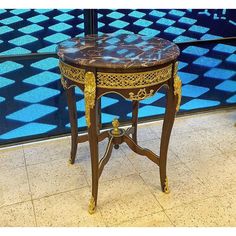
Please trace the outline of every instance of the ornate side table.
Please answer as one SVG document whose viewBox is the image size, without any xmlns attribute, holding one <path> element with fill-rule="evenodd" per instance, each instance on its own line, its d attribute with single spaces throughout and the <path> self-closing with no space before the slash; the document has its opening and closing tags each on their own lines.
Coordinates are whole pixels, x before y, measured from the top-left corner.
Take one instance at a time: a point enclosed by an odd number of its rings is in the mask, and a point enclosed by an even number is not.
<svg viewBox="0 0 236 236">
<path fill-rule="evenodd" d="M 181 81 L 177 74 L 177 59 L 179 55 L 179 50 L 177 46 L 171 42 L 163 39 L 137 35 L 104 35 L 100 36 L 96 35 L 88 35 L 83 38 L 73 38 L 63 42 L 58 45 L 57 52 L 60 59 L 59 67 L 62 75 L 61 80 L 63 87 L 66 89 L 68 104 L 71 127 L 71 150 L 70 163 L 73 164 L 75 160 L 78 143 L 89 141 L 91 158 L 92 176 L 92 194 L 89 206 L 89 212 L 92 214 L 95 210 L 97 204 L 98 188 L 98 182 L 104 167 L 109 160 L 113 147 L 118 149 L 120 144 L 124 142 L 136 153 L 145 156 L 159 166 L 162 191 L 168 193 L 168 181 L 166 173 L 166 169 L 167 155 L 169 140 L 176 112 L 179 108 L 181 99 Z M 160 156 L 158 156 L 150 150 L 141 148 L 137 142 L 137 135 L 138 113 L 139 101 L 153 96 L 164 85 L 167 90 L 167 97 L 166 110 L 162 130 L 160 150 Z M 132 101 L 133 108 L 132 115 L 132 126 L 126 130 L 119 128 L 119 121 L 116 119 L 112 121 L 113 129 L 106 131 L 100 132 L 101 124 L 101 117 L 100 98 L 104 95 L 109 93 L 115 93 L 120 95 L 124 98 Z M 88 135 L 78 136 L 76 107 L 74 89 L 76 85 L 84 92 L 85 106 L 85 114 L 88 131 Z M 98 143 L 106 138 L 109 140 L 104 156 L 99 159 L 98 152 Z"/>
</svg>

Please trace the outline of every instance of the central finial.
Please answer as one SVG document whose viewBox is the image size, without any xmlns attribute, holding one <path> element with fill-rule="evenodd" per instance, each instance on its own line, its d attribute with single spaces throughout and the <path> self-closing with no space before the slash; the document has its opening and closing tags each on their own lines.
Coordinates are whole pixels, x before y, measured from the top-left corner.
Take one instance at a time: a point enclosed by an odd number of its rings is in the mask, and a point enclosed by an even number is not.
<svg viewBox="0 0 236 236">
<path fill-rule="evenodd" d="M 120 133 L 119 126 L 120 124 L 117 118 L 115 118 L 112 122 L 113 127 L 112 134 L 115 135 L 119 135 Z"/>
</svg>

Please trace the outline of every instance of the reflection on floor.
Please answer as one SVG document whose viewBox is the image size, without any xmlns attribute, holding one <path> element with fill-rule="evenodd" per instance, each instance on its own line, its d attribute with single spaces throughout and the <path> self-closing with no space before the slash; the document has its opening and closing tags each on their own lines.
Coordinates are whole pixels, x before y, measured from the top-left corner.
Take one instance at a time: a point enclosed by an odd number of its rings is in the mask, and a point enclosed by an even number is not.
<svg viewBox="0 0 236 236">
<path fill-rule="evenodd" d="M 176 118 L 171 138 L 168 156 L 168 175 L 170 191 L 168 195 L 161 192 L 159 178 L 159 170 L 157 166 L 144 157 L 133 154 L 124 143 L 119 150 L 114 150 L 110 161 L 105 168 L 100 180 L 99 186 L 98 209 L 94 215 L 89 215 L 87 211 L 88 202 L 91 194 L 91 181 L 90 160 L 88 144 L 79 145 L 76 163 L 72 166 L 67 164 L 70 150 L 70 137 L 66 138 L 2 149 L 0 151 L 0 226 L 236 226 L 236 129 L 234 125 L 236 118 L 236 110 L 231 109 L 180 118 Z M 139 126 L 139 144 L 158 153 L 162 121 Z M 106 140 L 100 146 L 101 156 L 105 149 Z"/>
</svg>

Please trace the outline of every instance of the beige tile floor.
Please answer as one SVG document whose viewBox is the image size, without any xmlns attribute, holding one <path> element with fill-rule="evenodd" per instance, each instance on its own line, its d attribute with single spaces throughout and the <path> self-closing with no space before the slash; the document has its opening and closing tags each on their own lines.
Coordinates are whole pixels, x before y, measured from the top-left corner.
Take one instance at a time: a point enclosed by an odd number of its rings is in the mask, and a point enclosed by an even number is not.
<svg viewBox="0 0 236 236">
<path fill-rule="evenodd" d="M 72 166 L 67 164 L 70 148 L 70 137 L 7 148 L 0 150 L 0 226 L 236 226 L 236 128 L 234 124 L 236 120 L 236 109 L 230 109 L 177 118 L 174 125 L 170 143 L 168 161 L 168 172 L 169 184 L 171 192 L 167 195 L 161 192 L 159 178 L 159 170 L 157 166 L 144 157 L 132 153 L 124 143 L 119 150 L 114 150 L 110 161 L 105 168 L 100 180 L 99 188 L 98 209 L 94 215 L 88 215 L 87 207 L 91 192 L 91 176 L 89 150 L 87 142 L 79 146 L 76 163 Z M 149 148 L 158 153 L 162 121 L 139 126 L 139 145 Z M 105 149 L 106 141 L 99 145 L 101 156 Z"/>
</svg>

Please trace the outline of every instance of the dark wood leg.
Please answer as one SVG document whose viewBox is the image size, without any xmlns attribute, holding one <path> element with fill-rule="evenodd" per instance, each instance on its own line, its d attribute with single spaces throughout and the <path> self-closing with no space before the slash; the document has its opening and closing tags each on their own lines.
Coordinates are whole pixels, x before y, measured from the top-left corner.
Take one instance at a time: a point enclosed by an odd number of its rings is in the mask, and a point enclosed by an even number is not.
<svg viewBox="0 0 236 236">
<path fill-rule="evenodd" d="M 170 192 L 169 191 L 168 186 L 168 181 L 166 173 L 167 154 L 170 136 L 174 121 L 176 110 L 177 98 L 178 97 L 174 95 L 174 89 L 172 84 L 171 84 L 167 92 L 167 99 L 166 110 L 164 118 L 164 123 L 163 123 L 161 139 L 160 152 L 160 176 L 162 191 L 166 193 Z"/>
<path fill-rule="evenodd" d="M 98 139 L 97 124 L 97 110 L 98 106 L 97 102 L 95 102 L 95 106 L 90 110 L 90 119 L 91 123 L 89 129 L 88 127 L 89 142 L 91 159 L 92 175 L 92 194 L 89 205 L 89 213 L 92 214 L 94 213 L 96 208 L 97 202 L 98 187 L 99 171 L 98 169 L 99 165 Z"/>
<path fill-rule="evenodd" d="M 132 137 L 135 143 L 137 144 L 137 129 L 138 119 L 138 115 L 139 101 L 132 101 L 132 127 L 134 127 L 134 131 L 132 135 Z"/>
<path fill-rule="evenodd" d="M 102 124 L 101 117 L 102 119 L 101 114 L 101 98 L 99 98 L 98 101 L 97 118 L 98 129 L 98 133 L 100 133 L 100 129 L 102 129 Z"/>
<path fill-rule="evenodd" d="M 67 100 L 68 106 L 70 123 L 71 127 L 71 154 L 69 162 L 70 164 L 74 164 L 77 150 L 78 140 L 78 135 L 77 116 L 76 103 L 74 87 L 71 88 L 67 89 L 66 90 Z"/>
</svg>

